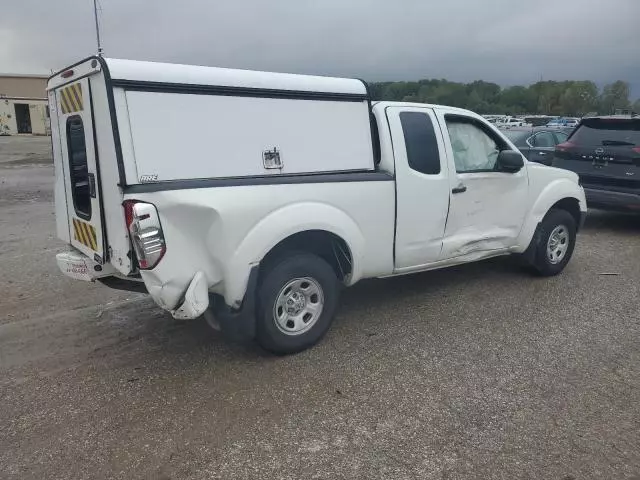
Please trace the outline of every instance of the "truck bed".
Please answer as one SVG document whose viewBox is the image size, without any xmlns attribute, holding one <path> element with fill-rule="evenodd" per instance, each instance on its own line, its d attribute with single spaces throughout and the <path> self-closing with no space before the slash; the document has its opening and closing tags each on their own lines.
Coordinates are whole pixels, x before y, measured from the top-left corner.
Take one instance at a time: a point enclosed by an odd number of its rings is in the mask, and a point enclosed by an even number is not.
<svg viewBox="0 0 640 480">
<path fill-rule="evenodd" d="M 253 179 L 201 180 L 132 186 L 125 190 L 125 199 L 133 199 L 152 203 L 157 207 L 166 237 L 167 251 L 160 265 L 151 271 L 142 271 L 143 277 L 152 294 L 153 285 L 162 290 L 163 301 L 170 306 L 176 304 L 197 271 L 203 271 L 212 286 L 210 291 L 223 295 L 229 306 L 242 299 L 249 273 L 247 265 L 256 264 L 279 242 L 298 232 L 327 229 L 330 224 L 333 233 L 348 242 L 360 255 L 353 258 L 353 270 L 346 283 L 351 285 L 361 278 L 387 275 L 393 272 L 393 246 L 395 215 L 395 185 L 392 176 L 381 172 L 366 172 Z"/>
</svg>

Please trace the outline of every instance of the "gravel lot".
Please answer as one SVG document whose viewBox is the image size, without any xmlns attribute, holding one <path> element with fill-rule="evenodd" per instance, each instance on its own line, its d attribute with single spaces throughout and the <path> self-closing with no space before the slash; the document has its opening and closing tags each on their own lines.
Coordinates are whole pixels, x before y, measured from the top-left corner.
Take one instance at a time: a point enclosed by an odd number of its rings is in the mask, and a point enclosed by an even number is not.
<svg viewBox="0 0 640 480">
<path fill-rule="evenodd" d="M 531 278 L 503 259 L 397 279 L 364 282 L 345 292 L 341 312 L 325 340 L 313 350 L 285 358 L 269 356 L 255 347 L 226 344 L 200 320 L 178 324 L 145 297 L 68 279 L 56 270 L 54 255 L 66 247 L 55 238 L 49 138 L 0 137 L 0 479 L 90 478 L 219 479 L 375 478 L 628 479 L 640 479 L 640 217 L 593 212 L 580 236 L 574 258 L 563 275 L 550 279 Z"/>
</svg>

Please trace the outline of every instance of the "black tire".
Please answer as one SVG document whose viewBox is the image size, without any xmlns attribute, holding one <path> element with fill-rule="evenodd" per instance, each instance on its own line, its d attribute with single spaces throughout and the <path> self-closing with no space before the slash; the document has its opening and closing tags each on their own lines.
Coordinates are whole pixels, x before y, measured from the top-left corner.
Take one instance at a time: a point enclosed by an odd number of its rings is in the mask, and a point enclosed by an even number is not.
<svg viewBox="0 0 640 480">
<path fill-rule="evenodd" d="M 532 241 L 534 250 L 532 254 L 530 267 L 531 266 L 535 274 L 542 276 L 553 276 L 559 274 L 565 267 L 571 259 L 575 247 L 577 227 L 575 219 L 570 213 L 565 210 L 557 209 L 552 209 L 547 214 L 541 223 L 539 230 Z M 556 228 L 566 227 L 567 238 L 566 239 L 567 244 L 566 250 L 561 260 L 554 263 L 548 255 L 547 249 L 551 235 Z"/>
<path fill-rule="evenodd" d="M 324 260 L 318 256 L 312 254 L 295 252 L 289 256 L 282 256 L 267 265 L 267 270 L 262 274 L 259 282 L 257 295 L 258 303 L 256 307 L 256 338 L 261 347 L 270 352 L 281 355 L 299 352 L 313 346 L 325 335 L 333 320 L 337 306 L 340 292 L 340 284 L 332 267 Z M 320 314 L 307 330 L 296 334 L 284 333 L 283 328 L 278 326 L 275 315 L 276 303 L 281 292 L 286 285 L 296 279 L 306 279 L 312 279 L 315 283 L 311 288 L 320 288 L 323 299 L 323 306 Z M 309 297 L 305 300 L 310 303 L 313 299 Z"/>
</svg>

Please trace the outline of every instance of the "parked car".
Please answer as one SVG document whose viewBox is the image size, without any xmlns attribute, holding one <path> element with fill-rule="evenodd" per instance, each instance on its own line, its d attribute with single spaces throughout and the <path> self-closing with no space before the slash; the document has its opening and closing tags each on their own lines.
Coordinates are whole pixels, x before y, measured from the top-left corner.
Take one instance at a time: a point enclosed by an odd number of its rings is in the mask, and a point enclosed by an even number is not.
<svg viewBox="0 0 640 480">
<path fill-rule="evenodd" d="M 590 205 L 597 208 L 621 210 L 640 210 L 640 117 L 628 115 L 621 116 L 601 116 L 584 118 L 569 137 L 567 141 L 556 146 L 553 162 L 554 166 L 574 171 L 579 175 Z"/>
<path fill-rule="evenodd" d="M 529 124 L 523 119 L 516 118 L 512 117 L 504 117 L 497 120 L 494 124 L 499 128 L 504 128 L 506 129 L 514 127 L 524 127 L 528 126 L 531 127 L 531 124 Z"/>
<path fill-rule="evenodd" d="M 545 124 L 547 127 L 558 128 L 574 128 L 579 124 L 579 119 L 575 118 L 565 117 L 554 119 Z"/>
<path fill-rule="evenodd" d="M 487 114 L 482 116 L 489 122 L 493 124 L 494 124 L 500 119 L 504 117 L 501 115 Z"/>
<path fill-rule="evenodd" d="M 181 320 L 203 316 L 231 338 L 254 338 L 267 350 L 281 354 L 300 351 L 318 342 L 329 328 L 337 309 L 341 288 L 366 278 L 395 276 L 456 265 L 512 253 L 541 275 L 558 275 L 570 260 L 587 203 L 575 173 L 528 162 L 508 139 L 476 113 L 452 107 L 392 102 L 371 103 L 366 84 L 356 80 L 153 63 L 90 57 L 52 76 L 47 84 L 52 120 L 57 235 L 71 247 L 55 257 L 61 270 L 71 278 L 101 282 L 115 288 L 146 291 L 159 306 Z"/>
<path fill-rule="evenodd" d="M 553 117 L 546 115 L 527 115 L 523 117 L 527 123 L 534 127 L 542 126 L 546 126 L 549 121 L 554 119 L 557 117 Z"/>
<path fill-rule="evenodd" d="M 556 144 L 565 142 L 570 134 L 560 129 L 553 129 L 546 127 L 535 127 L 533 128 L 516 128 L 505 130 L 505 134 L 525 156 L 528 160 L 533 161 L 547 165 L 551 165 Z"/>
</svg>

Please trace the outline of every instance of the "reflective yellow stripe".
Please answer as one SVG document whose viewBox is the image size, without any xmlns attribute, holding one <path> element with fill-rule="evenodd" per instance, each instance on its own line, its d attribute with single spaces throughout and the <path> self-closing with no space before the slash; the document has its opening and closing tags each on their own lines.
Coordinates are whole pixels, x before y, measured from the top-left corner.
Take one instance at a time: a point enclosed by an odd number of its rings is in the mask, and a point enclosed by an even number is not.
<svg viewBox="0 0 640 480">
<path fill-rule="evenodd" d="M 63 114 L 65 114 L 69 112 L 69 107 L 66 101 L 66 98 L 64 94 L 64 89 L 60 90 L 60 102 L 62 109 Z"/>
<path fill-rule="evenodd" d="M 68 87 L 64 90 L 67 96 L 69 102 L 72 107 L 72 111 L 76 111 L 79 110 L 79 106 L 76 103 L 76 101 L 73 94 L 72 87 Z"/>
<path fill-rule="evenodd" d="M 82 237 L 80 229 L 80 227 L 77 221 L 74 220 L 74 222 L 76 233 L 76 238 L 79 242 L 83 243 L 82 241 Z"/>
<path fill-rule="evenodd" d="M 80 224 L 83 235 L 83 242 L 86 246 L 91 247 L 89 240 L 89 236 L 87 227 L 85 223 L 81 222 L 81 224 Z"/>
<path fill-rule="evenodd" d="M 74 218 L 73 220 L 73 224 L 74 228 L 75 238 L 76 240 L 80 241 L 80 237 L 78 227 L 77 221 Z"/>
<path fill-rule="evenodd" d="M 94 226 L 76 219 L 73 219 L 73 224 L 75 236 L 75 239 L 84 245 L 97 252 L 98 247 L 96 231 Z"/>
<path fill-rule="evenodd" d="M 85 223 L 83 225 L 85 229 L 85 237 L 87 241 L 87 246 L 88 246 L 94 250 L 95 250 L 95 246 L 93 244 L 91 232 L 91 226 Z"/>
<path fill-rule="evenodd" d="M 83 224 L 82 222 L 78 222 L 81 239 L 81 243 L 82 243 L 85 245 L 87 245 L 86 235 Z"/>
<path fill-rule="evenodd" d="M 90 228 L 91 232 L 91 237 L 94 251 L 97 251 L 98 247 L 97 242 L 96 230 L 91 224 Z"/>
<path fill-rule="evenodd" d="M 74 102 L 73 101 L 71 93 L 69 89 L 70 88 L 65 88 L 64 92 L 66 97 L 68 106 L 69 106 L 69 112 L 72 112 L 76 110 L 76 107 Z"/>
<path fill-rule="evenodd" d="M 64 97 L 67 108 L 67 112 L 65 113 L 69 113 L 74 111 L 74 106 L 72 102 L 71 101 L 70 95 L 67 88 L 64 88 L 62 92 Z"/>
<path fill-rule="evenodd" d="M 85 240 L 84 239 L 84 234 L 81 223 L 79 221 L 75 220 L 76 229 L 77 235 L 77 239 L 80 243 L 85 244 L 86 244 Z"/>
<path fill-rule="evenodd" d="M 96 242 L 95 242 L 94 238 L 95 234 L 95 230 L 93 226 L 89 224 L 85 224 L 87 236 L 87 238 L 89 245 L 94 251 L 97 250 Z"/>
<path fill-rule="evenodd" d="M 63 115 L 69 113 L 83 110 L 83 104 L 82 85 L 79 83 L 75 83 L 60 90 L 60 101 Z"/>
<path fill-rule="evenodd" d="M 77 102 L 78 108 L 78 110 L 83 110 L 83 108 L 82 87 L 80 83 L 78 83 L 72 86 L 72 90 L 75 95 L 75 98 Z"/>
</svg>

